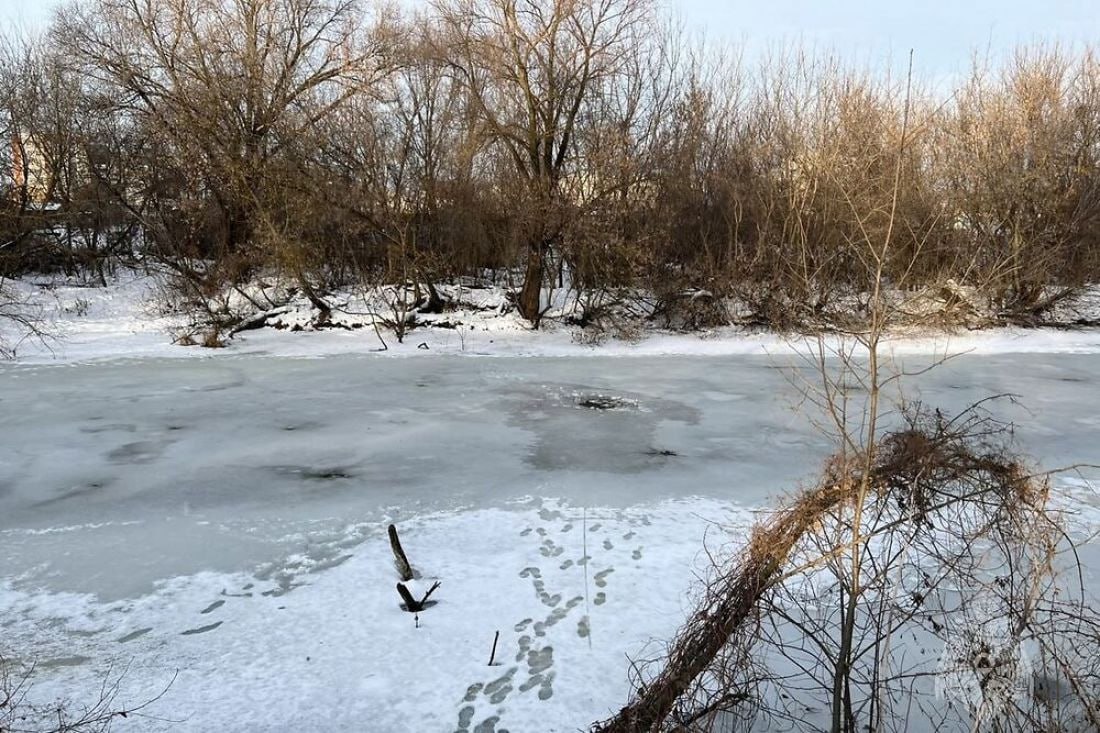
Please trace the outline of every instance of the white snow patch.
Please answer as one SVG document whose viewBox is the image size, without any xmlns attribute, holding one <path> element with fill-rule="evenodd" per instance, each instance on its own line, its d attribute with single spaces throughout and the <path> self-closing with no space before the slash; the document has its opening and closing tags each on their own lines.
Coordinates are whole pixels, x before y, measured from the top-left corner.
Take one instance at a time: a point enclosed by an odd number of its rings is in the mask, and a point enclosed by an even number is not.
<svg viewBox="0 0 1100 733">
<path fill-rule="evenodd" d="M 712 543 L 742 538 L 751 516 L 733 504 L 694 499 L 628 509 L 585 508 L 552 502 L 513 510 L 489 509 L 425 516 L 401 524 L 403 543 L 424 584 L 439 578 L 438 604 L 415 616 L 400 609 L 388 540 L 383 532 L 349 552 L 347 559 L 287 593 L 250 575 L 205 573 L 162 581 L 152 594 L 103 604 L 93 596 L 47 592 L 0 583 L 0 617 L 6 618 L 5 644 L 38 658 L 33 698 L 79 700 L 98 691 L 101 678 L 126 670 L 118 703 L 137 704 L 171 687 L 129 730 L 369 730 L 380 733 L 416 730 L 474 730 L 494 720 L 497 730 L 575 731 L 614 712 L 627 698 L 630 657 L 657 655 L 652 640 L 669 638 L 691 609 L 694 578 L 708 566 L 703 539 L 709 529 Z M 494 667 L 487 666 L 495 632 L 501 632 Z"/>
</svg>

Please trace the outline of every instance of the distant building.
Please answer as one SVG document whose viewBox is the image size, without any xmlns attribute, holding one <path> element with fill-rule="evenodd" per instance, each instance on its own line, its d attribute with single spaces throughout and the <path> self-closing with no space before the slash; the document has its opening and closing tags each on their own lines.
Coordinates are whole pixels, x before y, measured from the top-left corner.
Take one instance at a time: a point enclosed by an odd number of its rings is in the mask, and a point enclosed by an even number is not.
<svg viewBox="0 0 1100 733">
<path fill-rule="evenodd" d="M 13 131 L 11 138 L 11 179 L 13 184 L 12 197 L 19 199 L 25 194 L 29 203 L 40 206 L 49 203 L 55 184 L 53 172 L 44 152 L 32 136 Z"/>
</svg>

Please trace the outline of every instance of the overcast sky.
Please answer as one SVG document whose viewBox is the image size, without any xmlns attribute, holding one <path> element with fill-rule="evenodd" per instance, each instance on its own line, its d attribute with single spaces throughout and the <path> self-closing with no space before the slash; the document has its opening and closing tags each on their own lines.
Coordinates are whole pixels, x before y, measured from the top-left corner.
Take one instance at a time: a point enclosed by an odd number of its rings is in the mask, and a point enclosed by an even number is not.
<svg viewBox="0 0 1100 733">
<path fill-rule="evenodd" d="M 933 78 L 953 75 L 966 67 L 973 51 L 996 56 L 1018 43 L 1045 40 L 1071 44 L 1100 39 L 1100 0 L 666 0 L 665 4 L 682 15 L 688 25 L 714 39 L 732 40 L 742 45 L 748 57 L 782 43 L 799 42 L 818 48 L 835 50 L 857 60 L 877 65 L 890 58 L 896 63 L 914 49 L 917 69 Z M 59 0 L 0 0 L 0 23 L 7 27 L 18 24 L 33 28 L 44 24 Z"/>
</svg>

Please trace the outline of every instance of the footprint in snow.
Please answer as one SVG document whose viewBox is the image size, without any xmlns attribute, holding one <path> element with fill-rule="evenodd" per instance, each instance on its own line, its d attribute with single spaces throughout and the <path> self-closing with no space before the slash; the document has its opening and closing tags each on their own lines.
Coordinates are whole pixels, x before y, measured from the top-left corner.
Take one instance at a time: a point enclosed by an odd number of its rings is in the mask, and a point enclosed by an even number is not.
<svg viewBox="0 0 1100 733">
<path fill-rule="evenodd" d="M 145 628 L 139 629 L 125 635 L 117 640 L 118 643 L 126 643 L 136 639 L 152 631 L 152 627 L 147 627 Z"/>
<path fill-rule="evenodd" d="M 586 638 L 590 636 L 590 624 L 588 616 L 584 616 L 579 621 L 577 629 L 577 633 L 580 638 Z"/>
<path fill-rule="evenodd" d="M 463 733 L 469 731 L 469 727 L 475 713 L 475 707 L 468 705 L 462 708 L 459 713 L 458 732 Z"/>
<path fill-rule="evenodd" d="M 480 723 L 473 729 L 472 733 L 508 733 L 506 730 L 502 729 L 498 731 L 495 727 L 500 720 L 499 716 L 491 716 Z"/>
<path fill-rule="evenodd" d="M 614 572 L 614 568 L 609 568 L 595 574 L 594 579 L 596 587 L 602 588 L 606 587 L 607 583 L 606 577 L 611 573 Z"/>
<path fill-rule="evenodd" d="M 488 696 L 490 703 L 495 705 L 502 703 L 513 690 L 512 680 L 517 670 L 517 667 L 511 667 L 504 675 L 486 685 L 483 690 L 483 695 Z"/>
<path fill-rule="evenodd" d="M 564 552 L 564 547 L 558 545 L 551 540 L 547 539 L 542 544 L 539 551 L 545 557 L 556 557 L 560 555 Z"/>
</svg>

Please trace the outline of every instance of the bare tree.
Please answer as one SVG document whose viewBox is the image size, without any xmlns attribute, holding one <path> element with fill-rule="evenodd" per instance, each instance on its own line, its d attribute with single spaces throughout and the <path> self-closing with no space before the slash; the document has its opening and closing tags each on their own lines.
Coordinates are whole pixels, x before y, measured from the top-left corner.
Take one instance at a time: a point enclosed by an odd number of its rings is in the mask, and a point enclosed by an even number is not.
<svg viewBox="0 0 1100 733">
<path fill-rule="evenodd" d="M 176 194 L 191 199 L 195 223 L 203 223 L 211 211 L 216 217 L 207 247 L 173 247 L 175 256 L 213 255 L 217 260 L 247 268 L 249 253 L 271 229 L 261 226 L 270 200 L 281 202 L 278 188 L 293 171 L 283 157 L 289 145 L 358 94 L 370 89 L 387 67 L 389 54 L 381 36 L 366 32 L 359 6 L 354 0 L 188 0 L 168 3 L 161 0 L 96 0 L 62 17 L 54 35 L 72 58 L 82 61 L 85 73 L 114 94 L 119 112 L 144 121 L 145 132 L 161 137 L 160 153 L 167 153 L 183 186 Z M 189 204 L 178 200 L 168 203 L 176 212 L 186 212 Z M 171 231 L 159 231 L 171 246 L 179 243 Z"/>
<path fill-rule="evenodd" d="M 435 5 L 447 33 L 445 53 L 492 140 L 506 158 L 517 181 L 521 195 L 516 202 L 526 269 L 517 301 L 520 313 L 536 327 L 545 311 L 541 295 L 552 252 L 559 242 L 573 203 L 564 196 L 563 184 L 575 169 L 577 129 L 594 100 L 631 68 L 627 63 L 650 19 L 651 5 L 645 0 L 442 0 Z"/>
</svg>

